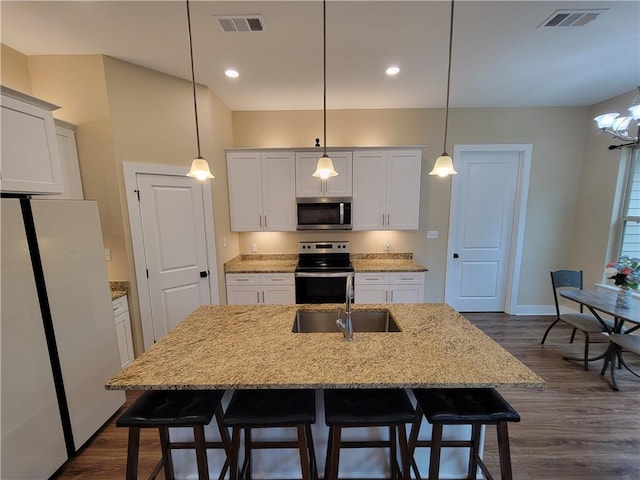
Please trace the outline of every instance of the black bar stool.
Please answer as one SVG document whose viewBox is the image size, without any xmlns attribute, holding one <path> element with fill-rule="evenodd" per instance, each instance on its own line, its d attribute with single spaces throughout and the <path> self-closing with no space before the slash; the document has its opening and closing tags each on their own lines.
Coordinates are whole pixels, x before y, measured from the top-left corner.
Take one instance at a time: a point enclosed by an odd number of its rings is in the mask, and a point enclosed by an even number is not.
<svg viewBox="0 0 640 480">
<path fill-rule="evenodd" d="M 413 389 L 417 402 L 417 416 L 412 429 L 409 443 L 412 457 L 414 456 L 416 447 L 431 447 L 428 480 L 437 480 L 439 476 L 440 455 L 442 447 L 471 447 L 467 480 L 476 479 L 478 465 L 487 479 L 494 480 L 479 454 L 481 429 L 482 425 L 496 425 L 499 451 L 501 475 L 501 480 L 512 480 L 512 474 L 507 422 L 520 422 L 520 416 L 496 390 L 491 388 L 452 388 L 450 389 Z M 443 425 L 472 425 L 471 440 L 453 441 L 442 441 Z M 417 439 L 423 414 L 432 426 L 432 437 L 430 441 Z M 417 480 L 421 479 L 415 460 L 411 460 Z"/>
<path fill-rule="evenodd" d="M 415 422 L 415 411 L 405 391 L 400 389 L 341 389 L 337 390 L 325 390 L 324 394 L 325 408 L 325 421 L 329 429 L 329 435 L 324 480 L 337 480 L 339 468 L 339 456 L 341 448 L 390 448 L 390 465 L 392 478 L 402 477 L 408 480 L 410 471 L 410 452 L 408 446 L 405 424 Z M 341 431 L 345 428 L 368 427 L 389 427 L 389 440 L 373 440 L 345 441 L 341 440 Z M 402 468 L 398 468 L 396 444 L 399 439 Z"/>
<path fill-rule="evenodd" d="M 126 480 L 137 480 L 140 428 L 158 428 L 162 453 L 162 458 L 155 467 L 150 478 L 156 478 L 162 468 L 166 479 L 172 480 L 174 476 L 171 449 L 195 449 L 199 480 L 209 480 L 206 449 L 213 448 L 224 449 L 227 456 L 219 478 L 224 478 L 229 465 L 228 457 L 230 446 L 230 440 L 227 432 L 222 423 L 222 410 L 220 402 L 225 391 L 188 391 L 147 391 L 138 397 L 134 402 L 116 421 L 116 427 L 129 427 Z M 194 442 L 170 442 L 169 431 L 170 427 L 186 427 L 193 428 Z M 210 423 L 215 414 L 221 438 L 219 442 L 205 441 L 204 426 Z"/>
<path fill-rule="evenodd" d="M 316 420 L 315 390 L 264 389 L 266 390 L 239 390 L 235 391 L 224 416 L 224 425 L 232 428 L 232 434 L 230 458 L 230 480 L 241 478 L 251 479 L 251 453 L 253 449 L 272 449 L 295 448 L 299 450 L 303 480 L 317 480 L 318 474 L 311 430 L 311 426 Z M 272 440 L 253 441 L 251 429 L 260 428 L 275 428 L 277 427 L 295 427 L 297 431 L 297 441 Z M 245 458 L 241 470 L 238 469 L 241 430 L 244 431 Z"/>
</svg>

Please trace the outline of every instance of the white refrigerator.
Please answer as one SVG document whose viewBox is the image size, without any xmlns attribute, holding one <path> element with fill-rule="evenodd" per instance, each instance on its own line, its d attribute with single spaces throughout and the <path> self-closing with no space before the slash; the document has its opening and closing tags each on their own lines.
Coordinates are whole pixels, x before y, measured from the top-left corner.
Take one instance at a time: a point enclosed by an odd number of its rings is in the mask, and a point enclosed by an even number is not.
<svg viewBox="0 0 640 480">
<path fill-rule="evenodd" d="M 1 466 L 0 479 L 47 479 L 92 436 L 125 402 L 124 392 L 106 391 L 103 385 L 121 368 L 97 206 L 95 202 L 66 200 L 31 200 L 27 198 L 2 198 L 0 217 L 1 248 L 0 252 L 1 422 Z"/>
</svg>

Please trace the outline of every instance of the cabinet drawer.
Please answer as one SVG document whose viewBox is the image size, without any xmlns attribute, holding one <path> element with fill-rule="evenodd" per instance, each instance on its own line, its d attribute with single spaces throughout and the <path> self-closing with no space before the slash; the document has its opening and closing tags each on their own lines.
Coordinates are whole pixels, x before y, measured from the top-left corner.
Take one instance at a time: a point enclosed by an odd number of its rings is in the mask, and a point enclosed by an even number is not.
<svg viewBox="0 0 640 480">
<path fill-rule="evenodd" d="M 420 284 L 424 283 L 424 272 L 390 272 L 390 284 L 394 285 L 411 284 Z"/>
<path fill-rule="evenodd" d="M 227 274 L 226 279 L 227 285 L 260 285 L 260 275 L 256 273 L 257 274 Z"/>
<path fill-rule="evenodd" d="M 262 285 L 293 285 L 295 282 L 293 273 L 274 273 L 272 274 L 261 274 L 261 281 Z"/>
<path fill-rule="evenodd" d="M 125 295 L 121 297 L 112 301 L 113 311 L 113 315 L 116 316 L 127 311 L 128 311 L 128 305 L 127 296 Z"/>
<path fill-rule="evenodd" d="M 389 284 L 389 273 L 374 272 L 370 273 L 355 273 L 355 281 L 356 285 L 366 285 L 385 284 Z"/>
</svg>

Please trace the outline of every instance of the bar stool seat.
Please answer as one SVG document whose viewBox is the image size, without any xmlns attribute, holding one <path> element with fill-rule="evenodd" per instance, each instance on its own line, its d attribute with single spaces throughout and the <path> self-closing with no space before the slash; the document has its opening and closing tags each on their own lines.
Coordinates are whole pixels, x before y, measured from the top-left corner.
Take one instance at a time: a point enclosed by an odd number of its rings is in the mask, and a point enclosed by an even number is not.
<svg viewBox="0 0 640 480">
<path fill-rule="evenodd" d="M 390 448 L 391 477 L 396 479 L 398 475 L 409 479 L 410 457 L 405 427 L 406 423 L 413 423 L 415 419 L 415 411 L 405 391 L 400 389 L 340 389 L 336 390 L 325 390 L 324 394 L 325 408 L 325 424 L 330 427 L 324 480 L 334 480 L 338 479 L 340 448 Z M 343 428 L 365 427 L 375 427 L 384 426 L 389 427 L 389 438 L 385 440 L 373 440 L 345 441 L 341 439 L 341 432 Z M 396 443 L 399 439 L 402 468 L 399 468 L 397 460 Z"/>
<path fill-rule="evenodd" d="M 496 425 L 500 460 L 501 478 L 505 480 L 512 480 L 512 472 L 507 422 L 520 422 L 520 416 L 513 408 L 494 388 L 453 388 L 449 389 L 413 389 L 417 402 L 417 416 L 412 429 L 409 443 L 412 457 L 414 456 L 416 447 L 431 447 L 429 471 L 429 480 L 439 479 L 439 470 L 441 447 L 471 447 L 467 480 L 476 479 L 478 465 L 487 479 L 494 479 L 479 455 L 481 426 L 486 425 Z M 442 425 L 472 425 L 471 440 L 455 441 L 442 441 Z M 433 426 L 431 441 L 417 439 L 423 414 Z M 421 479 L 415 460 L 411 461 L 417 478 Z"/>
<path fill-rule="evenodd" d="M 222 423 L 222 409 L 220 403 L 225 391 L 146 391 L 137 398 L 116 421 L 116 427 L 129 427 L 126 479 L 130 480 L 137 479 L 140 428 L 159 428 L 162 457 L 154 469 L 150 478 L 155 478 L 164 466 L 165 479 L 173 479 L 174 475 L 171 454 L 171 449 L 194 449 L 196 453 L 199 480 L 209 479 L 206 449 L 211 448 L 224 449 L 227 456 L 230 446 L 228 434 Z M 194 442 L 170 442 L 168 427 L 183 427 L 194 428 Z M 215 414 L 221 438 L 220 442 L 206 441 L 204 435 L 204 426 L 210 423 Z M 226 458 L 219 478 L 223 479 L 229 466 Z"/>
<path fill-rule="evenodd" d="M 300 456 L 302 476 L 303 480 L 317 480 L 318 476 L 313 440 L 310 426 L 316 422 L 315 390 L 264 389 L 266 390 L 239 390 L 235 391 L 224 416 L 224 425 L 232 428 L 230 460 L 231 470 L 230 479 L 235 480 L 239 477 L 251 479 L 251 451 L 257 449 L 298 448 Z M 295 427 L 297 431 L 297 441 L 269 440 L 253 441 L 252 436 L 252 429 L 261 428 L 275 428 L 278 427 Z M 244 431 L 245 456 L 242 468 L 238 471 L 238 464 L 241 430 Z"/>
</svg>

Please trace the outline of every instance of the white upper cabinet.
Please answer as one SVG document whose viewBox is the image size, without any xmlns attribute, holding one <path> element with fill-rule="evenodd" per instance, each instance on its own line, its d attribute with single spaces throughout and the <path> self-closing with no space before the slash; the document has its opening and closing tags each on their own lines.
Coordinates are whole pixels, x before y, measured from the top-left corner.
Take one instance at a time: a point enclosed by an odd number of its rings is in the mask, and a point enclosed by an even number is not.
<svg viewBox="0 0 640 480">
<path fill-rule="evenodd" d="M 317 162 L 322 154 L 321 150 L 309 152 L 295 152 L 296 172 L 296 189 L 295 193 L 297 197 L 351 197 L 353 192 L 352 185 L 352 171 L 353 155 L 351 151 L 337 152 L 328 152 L 328 153 L 339 176 L 331 177 L 327 180 L 322 180 L 312 175 L 316 169 Z"/>
<path fill-rule="evenodd" d="M 31 193 L 36 194 L 64 192 L 64 184 L 53 116 L 52 111 L 59 107 L 2 86 L 1 122 L 2 136 L 1 156 L 2 160 L 2 169 L 0 173 L 0 191 L 10 193 Z"/>
<path fill-rule="evenodd" d="M 354 150 L 353 165 L 353 230 L 417 230 L 419 223 L 420 180 L 421 170 L 421 152 L 418 148 L 404 150 Z"/>
<path fill-rule="evenodd" d="M 295 164 L 293 152 L 270 152 L 249 151 L 227 153 L 227 166 L 231 223 L 231 231 L 296 231 L 295 178 Z"/>
<path fill-rule="evenodd" d="M 60 156 L 61 168 L 64 186 L 64 192 L 60 194 L 50 195 L 44 195 L 39 198 L 64 199 L 83 200 L 84 198 L 77 153 L 75 133 L 75 126 L 57 119 L 55 119 L 55 126 L 59 156 Z"/>
</svg>

